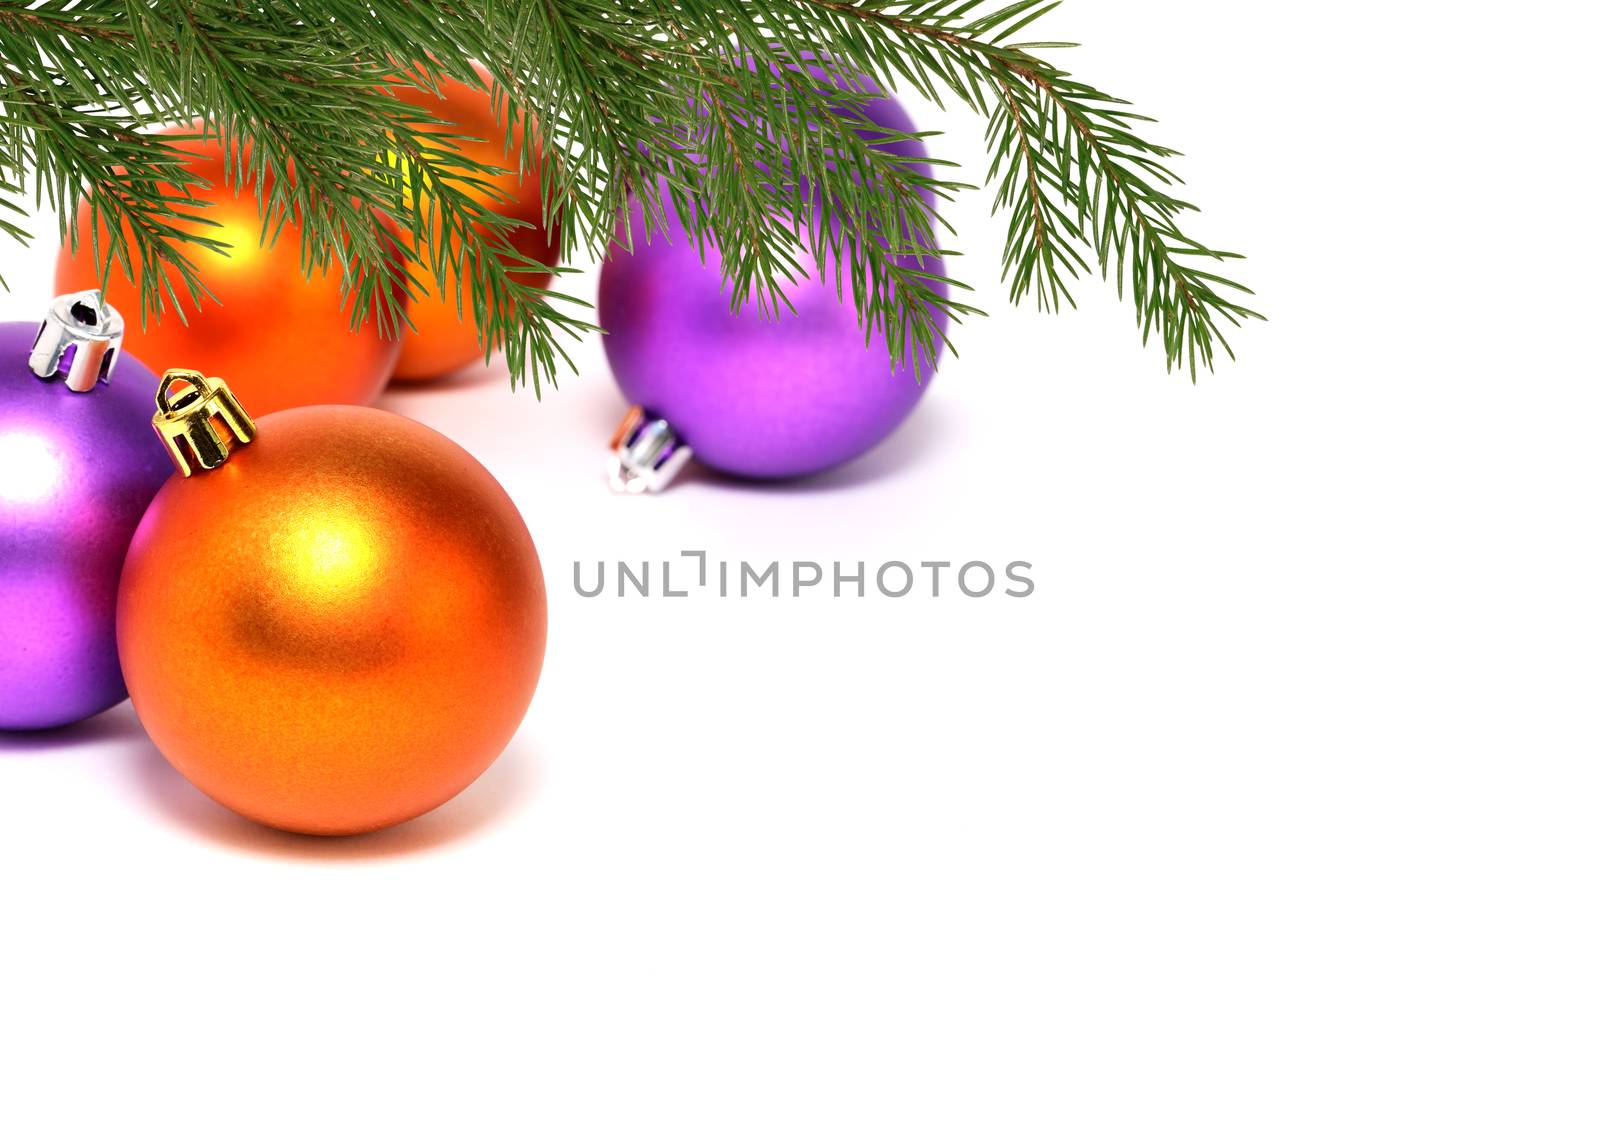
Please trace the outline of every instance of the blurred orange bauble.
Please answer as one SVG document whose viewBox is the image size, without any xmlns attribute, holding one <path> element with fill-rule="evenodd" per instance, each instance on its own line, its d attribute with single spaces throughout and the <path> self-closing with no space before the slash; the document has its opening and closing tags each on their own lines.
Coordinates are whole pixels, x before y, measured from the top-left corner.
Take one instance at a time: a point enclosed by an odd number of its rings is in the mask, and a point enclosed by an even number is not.
<svg viewBox="0 0 1600 1148">
<path fill-rule="evenodd" d="M 457 444 L 414 421 L 372 408 L 324 406 L 285 411 L 259 420 L 254 441 L 236 447 L 219 468 L 169 480 L 142 521 L 127 557 L 118 604 L 118 637 L 123 669 L 135 708 L 156 746 L 196 787 L 239 814 L 275 827 L 308 834 L 343 835 L 383 828 L 427 812 L 467 786 L 500 755 L 520 725 L 539 678 L 546 641 L 546 593 L 536 550 L 516 506 L 487 470 Z"/>
<path fill-rule="evenodd" d="M 108 299 L 129 316 L 124 348 L 158 372 L 172 367 L 198 368 L 223 377 L 255 416 L 312 403 L 370 403 L 387 381 L 400 348 L 399 338 L 383 338 L 373 316 L 355 330 L 342 298 L 338 265 L 307 278 L 302 270 L 300 229 L 287 222 L 269 247 L 261 244 L 262 223 L 252 188 L 237 194 L 225 181 L 223 155 L 217 142 L 195 140 L 179 145 L 194 156 L 188 168 L 211 185 L 200 195 L 214 202 L 199 212 L 219 226 L 194 231 L 226 242 L 232 249 L 220 254 L 195 245 L 188 248 L 204 286 L 216 297 L 193 304 L 184 296 L 182 318 L 171 308 L 141 324 L 138 287 L 115 263 L 107 281 Z M 89 207 L 81 205 L 76 220 L 76 249 L 64 245 L 58 257 L 55 278 L 57 294 L 98 286 L 98 273 Z M 106 248 L 105 224 L 100 222 L 100 251 Z"/>
<path fill-rule="evenodd" d="M 559 249 L 558 229 L 544 223 L 539 166 L 516 175 L 522 138 L 520 127 L 514 138 L 516 147 L 507 151 L 505 122 L 496 116 L 487 92 L 458 81 L 446 79 L 441 86 L 443 98 L 416 87 L 396 87 L 395 94 L 402 100 L 454 125 L 451 130 L 474 138 L 451 141 L 469 159 L 510 169 L 492 181 L 495 195 L 482 197 L 498 213 L 531 224 L 510 232 L 509 239 L 520 254 L 549 266 L 556 260 Z M 463 296 L 458 314 L 456 282 L 438 283 L 431 268 L 412 261 L 407 267 L 420 284 L 407 312 L 414 329 L 406 333 L 395 375 L 398 380 L 415 380 L 436 377 L 482 359 L 484 352 L 469 297 Z M 534 286 L 545 286 L 551 281 L 548 273 L 524 277 Z"/>
</svg>

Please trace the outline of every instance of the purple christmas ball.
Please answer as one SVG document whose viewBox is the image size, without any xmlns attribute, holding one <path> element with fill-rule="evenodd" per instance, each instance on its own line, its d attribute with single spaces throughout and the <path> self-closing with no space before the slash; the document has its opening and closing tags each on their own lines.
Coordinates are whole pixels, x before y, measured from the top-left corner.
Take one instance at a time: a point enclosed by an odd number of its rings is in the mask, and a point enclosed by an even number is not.
<svg viewBox="0 0 1600 1148">
<path fill-rule="evenodd" d="M 110 372 L 84 394 L 68 388 L 64 369 L 47 381 L 35 376 L 28 362 L 41 328 L 31 323 L 0 323 L 0 730 L 31 730 L 59 726 L 100 713 L 126 696 L 117 654 L 114 618 L 118 581 L 128 545 L 143 513 L 172 470 L 163 446 L 150 427 L 157 380 L 148 368 L 113 347 L 106 357 Z M 88 354 L 83 345 L 67 353 Z"/>
<path fill-rule="evenodd" d="M 895 369 L 881 331 L 865 340 L 847 273 L 841 299 L 831 258 L 826 281 L 814 274 L 783 290 L 794 308 L 764 319 L 753 302 L 734 313 L 723 284 L 719 254 L 708 244 L 704 263 L 669 207 L 667 229 L 645 242 L 643 208 L 631 203 L 632 253 L 615 244 L 602 269 L 599 287 L 599 313 L 608 360 L 623 394 L 655 419 L 664 420 L 674 436 L 708 466 L 737 476 L 768 479 L 800 477 L 850 461 L 883 440 L 905 420 L 923 395 L 933 364 L 923 361 L 921 382 L 909 352 Z M 890 97 L 867 102 L 864 113 L 892 132 L 914 131 L 909 115 Z M 877 146 L 923 161 L 927 153 L 919 140 L 878 141 Z M 935 257 L 921 264 L 925 271 L 942 276 L 943 262 Z M 935 318 L 942 348 L 945 316 Z"/>
</svg>

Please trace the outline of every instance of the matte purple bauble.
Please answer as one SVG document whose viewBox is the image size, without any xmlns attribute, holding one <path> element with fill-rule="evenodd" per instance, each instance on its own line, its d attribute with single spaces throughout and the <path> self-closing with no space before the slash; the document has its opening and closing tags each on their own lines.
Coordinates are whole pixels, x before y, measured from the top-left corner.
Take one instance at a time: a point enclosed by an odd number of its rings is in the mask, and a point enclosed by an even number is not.
<svg viewBox="0 0 1600 1148">
<path fill-rule="evenodd" d="M 126 696 L 116 648 L 114 613 L 120 571 L 131 538 L 148 504 L 174 469 L 150 426 L 157 381 L 152 372 L 129 356 L 120 355 L 109 380 L 80 395 L 59 381 L 41 381 L 26 365 L 39 326 L 31 323 L 0 323 L 0 730 L 46 729 L 86 718 L 115 704 Z"/>
<path fill-rule="evenodd" d="M 881 332 L 865 341 L 847 274 L 841 299 L 831 258 L 827 282 L 814 275 L 783 290 L 795 309 L 765 320 L 753 303 L 734 313 L 722 282 L 719 254 L 708 244 L 704 263 L 669 208 L 666 234 L 655 233 L 646 245 L 642 208 L 631 203 L 632 253 L 615 244 L 601 272 L 598 309 L 607 356 L 618 384 L 629 400 L 665 422 L 705 465 L 738 476 L 775 479 L 807 475 L 852 460 L 884 439 L 904 421 L 923 394 L 933 364 L 923 363 L 920 384 L 909 354 L 896 370 Z M 914 131 L 905 110 L 888 97 L 865 106 L 875 121 L 897 131 Z M 900 140 L 878 145 L 903 154 L 926 158 L 920 140 Z M 941 259 L 924 261 L 926 271 L 943 275 Z M 942 346 L 945 316 L 934 315 Z"/>
</svg>

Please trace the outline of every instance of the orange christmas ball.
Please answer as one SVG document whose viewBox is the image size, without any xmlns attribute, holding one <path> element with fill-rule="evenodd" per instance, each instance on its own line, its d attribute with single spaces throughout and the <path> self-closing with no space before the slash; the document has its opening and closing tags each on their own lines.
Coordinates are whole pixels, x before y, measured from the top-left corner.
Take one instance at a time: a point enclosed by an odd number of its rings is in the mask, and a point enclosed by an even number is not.
<svg viewBox="0 0 1600 1148">
<path fill-rule="evenodd" d="M 188 249 L 204 286 L 216 297 L 194 304 L 183 298 L 183 318 L 171 309 L 140 324 L 139 294 L 134 280 L 113 262 L 106 295 L 129 316 L 124 349 L 157 370 L 202 364 L 225 379 L 256 415 L 315 403 L 370 403 L 387 381 L 400 350 L 400 338 L 383 338 L 374 316 L 352 331 L 351 314 L 343 302 L 338 265 L 306 278 L 301 266 L 301 230 L 287 222 L 268 246 L 261 242 L 262 223 L 253 189 L 236 192 L 226 184 L 221 147 L 214 141 L 191 141 L 180 146 L 194 157 L 186 167 L 211 185 L 202 195 L 213 203 L 202 212 L 216 227 L 193 227 L 194 232 L 225 241 L 231 250 L 219 254 L 194 245 Z M 87 204 L 80 206 L 75 225 L 76 246 L 64 245 L 57 259 L 55 281 L 58 294 L 99 285 L 92 217 Z M 104 252 L 108 233 L 100 221 L 99 249 Z M 396 250 L 396 293 L 403 293 Z"/>
<path fill-rule="evenodd" d="M 387 827 L 428 812 L 466 787 L 500 755 L 522 721 L 540 675 L 546 639 L 546 598 L 540 563 L 528 530 L 509 496 L 480 464 L 453 442 L 414 421 L 370 408 L 322 406 L 269 415 L 215 469 L 169 479 L 143 520 L 130 548 L 120 588 L 117 640 L 133 705 L 158 749 L 199 789 L 240 814 L 271 826 L 307 834 L 346 835 Z"/>
<path fill-rule="evenodd" d="M 495 115 L 488 92 L 448 79 L 442 85 L 442 99 L 428 91 L 412 87 L 396 87 L 395 94 L 404 101 L 454 125 L 452 130 L 474 138 L 452 143 L 472 160 L 508 167 L 507 173 L 495 179 L 481 200 L 502 214 L 532 225 L 509 233 L 513 245 L 522 255 L 548 265 L 556 260 L 559 249 L 558 229 L 544 222 L 539 166 L 516 175 L 523 128 L 514 134 L 515 147 L 507 150 L 505 122 Z M 420 285 L 407 309 L 414 329 L 406 332 L 394 376 L 402 381 L 437 377 L 483 358 L 484 350 L 469 299 L 463 296 L 458 315 L 457 286 L 453 280 L 440 284 L 429 267 L 414 261 L 407 266 Z M 552 277 L 543 274 L 526 277 L 534 286 L 546 286 Z"/>
</svg>

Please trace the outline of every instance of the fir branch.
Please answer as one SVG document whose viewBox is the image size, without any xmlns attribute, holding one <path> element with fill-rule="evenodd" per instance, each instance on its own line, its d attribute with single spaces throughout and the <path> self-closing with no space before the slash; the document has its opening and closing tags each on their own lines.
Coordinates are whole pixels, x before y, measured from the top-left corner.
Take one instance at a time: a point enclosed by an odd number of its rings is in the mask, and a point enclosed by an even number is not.
<svg viewBox="0 0 1600 1148">
<path fill-rule="evenodd" d="M 1057 0 L 1021 0 L 961 22 L 973 4 L 936 0 L 903 3 L 892 0 L 796 0 L 799 6 L 833 17 L 834 56 L 855 59 L 901 78 L 935 101 L 942 86 L 990 119 L 986 139 L 993 154 L 987 181 L 996 184 L 996 206 L 1013 212 L 1002 261 L 1014 302 L 1031 293 L 1047 309 L 1073 300 L 1060 272 L 1074 276 L 1088 267 L 1082 248 L 1089 246 L 1104 275 L 1114 272 L 1119 294 L 1131 287 L 1136 317 L 1146 341 L 1153 330 L 1161 334 L 1168 366 L 1213 367 L 1216 346 L 1232 354 L 1217 322 L 1261 317 L 1226 292 L 1250 294 L 1241 284 L 1182 261 L 1188 257 L 1220 262 L 1241 256 L 1206 247 L 1182 231 L 1177 216 L 1193 207 L 1165 190 L 1179 181 L 1164 161 L 1178 153 L 1140 138 L 1132 125 L 1149 119 L 1122 110 L 1126 102 L 1077 81 L 1031 51 L 1073 45 L 1010 43 L 1011 39 L 1057 5 Z"/>
<path fill-rule="evenodd" d="M 546 218 L 562 221 L 562 259 L 607 253 L 631 195 L 642 204 L 648 233 L 672 213 L 703 254 L 716 247 L 732 304 L 779 312 L 808 248 L 816 272 L 850 287 L 865 328 L 923 367 L 937 345 L 936 320 L 974 313 L 961 284 L 931 275 L 942 202 L 964 189 L 936 159 L 931 177 L 863 138 L 866 76 L 963 105 L 987 119 L 988 184 L 1009 221 L 1000 263 L 1014 302 L 1030 296 L 1049 309 L 1073 300 L 1067 282 L 1095 266 L 1130 296 L 1144 337 L 1159 333 L 1170 366 L 1211 367 L 1217 347 L 1231 354 L 1220 326 L 1255 314 L 1237 301 L 1245 289 L 1204 266 L 1236 256 L 1202 246 L 1179 223 L 1190 205 L 1173 195 L 1172 150 L 1141 138 L 1144 117 L 1050 64 L 1039 53 L 1066 46 L 1021 43 L 1017 37 L 1055 4 L 1050 0 L 985 5 L 973 0 L 443 0 L 429 5 L 340 0 L 123 2 L 119 0 L 0 0 L 0 228 L 19 235 L 17 198 L 29 172 L 67 224 L 81 194 L 114 237 L 97 262 L 139 263 L 142 307 L 155 312 L 204 296 L 186 245 L 218 243 L 205 234 L 203 189 L 184 176 L 176 140 L 143 134 L 163 123 L 197 121 L 226 148 L 231 179 L 260 199 L 269 239 L 291 220 L 299 225 L 307 270 L 339 266 L 354 322 L 373 316 L 389 330 L 405 320 L 397 300 L 419 285 L 396 275 L 396 255 L 414 256 L 454 291 L 491 342 L 504 344 L 514 380 L 553 379 L 563 338 L 591 329 L 564 294 L 528 287 L 529 273 L 547 270 L 517 254 L 510 239 L 518 225 L 474 196 L 500 169 L 465 158 L 452 127 L 393 97 L 399 83 L 432 88 L 447 77 L 476 85 L 482 65 L 523 169 L 541 169 Z"/>
</svg>

